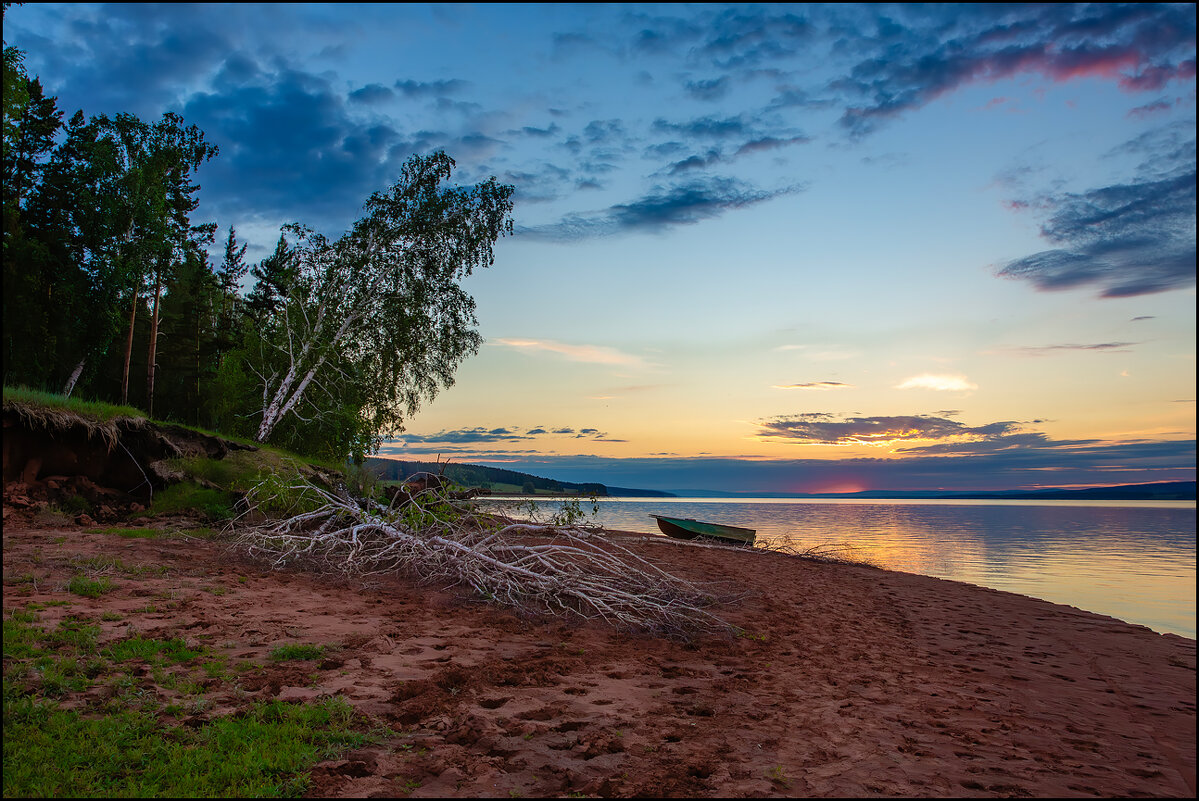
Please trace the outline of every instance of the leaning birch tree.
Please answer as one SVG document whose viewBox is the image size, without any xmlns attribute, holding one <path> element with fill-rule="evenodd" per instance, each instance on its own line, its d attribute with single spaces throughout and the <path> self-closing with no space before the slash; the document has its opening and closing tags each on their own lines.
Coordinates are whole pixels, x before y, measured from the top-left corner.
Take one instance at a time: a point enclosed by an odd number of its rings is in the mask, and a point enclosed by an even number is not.
<svg viewBox="0 0 1199 801">
<path fill-rule="evenodd" d="M 388 191 L 372 194 L 365 206 L 366 214 L 335 242 L 305 227 L 293 224 L 286 229 L 295 240 L 296 273 L 285 301 L 260 329 L 262 358 L 253 368 L 261 386 L 261 414 L 255 439 L 265 443 L 281 423 L 293 415 L 305 423 L 333 411 L 329 406 L 340 398 L 354 397 L 362 427 L 368 432 L 372 450 L 385 437 L 402 430 L 402 421 L 442 388 L 452 385 L 455 368 L 480 345 L 474 301 L 459 283 L 475 269 L 494 263 L 493 246 L 500 236 L 512 232 L 512 186 L 498 184 L 494 178 L 470 187 L 447 186 L 455 161 L 441 151 L 428 156 L 414 156 L 406 163 L 397 182 Z"/>
</svg>

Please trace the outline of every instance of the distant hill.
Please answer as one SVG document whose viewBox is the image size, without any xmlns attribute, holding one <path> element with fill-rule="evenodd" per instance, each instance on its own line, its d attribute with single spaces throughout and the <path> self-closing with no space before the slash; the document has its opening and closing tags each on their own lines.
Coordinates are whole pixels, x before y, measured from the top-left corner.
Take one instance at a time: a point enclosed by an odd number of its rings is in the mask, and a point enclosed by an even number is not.
<svg viewBox="0 0 1199 801">
<path fill-rule="evenodd" d="M 1196 481 L 1188 482 L 1162 482 L 1156 483 L 1075 489 L 1050 489 L 1027 491 L 972 493 L 956 493 L 943 495 L 944 498 L 973 499 L 1060 499 L 1083 500 L 1196 500 Z"/>
<path fill-rule="evenodd" d="M 537 494 L 560 494 L 602 497 L 673 497 L 673 493 L 629 488 L 612 487 L 599 483 L 577 483 L 548 479 L 521 472 L 476 465 L 446 464 L 378 458 L 368 458 L 365 465 L 374 471 L 385 481 L 400 481 L 418 472 L 440 473 L 444 466 L 444 475 L 459 485 L 489 489 L 495 493 L 527 494 L 530 487 Z"/>
<path fill-rule="evenodd" d="M 999 499 L 1024 500 L 1047 499 L 1078 500 L 1196 500 L 1196 481 L 1168 482 L 1073 489 L 1009 490 L 958 492 L 936 491 L 895 491 L 877 490 L 849 493 L 739 493 L 703 490 L 675 490 L 674 494 L 686 497 L 749 497 L 782 498 L 907 499 Z"/>
</svg>

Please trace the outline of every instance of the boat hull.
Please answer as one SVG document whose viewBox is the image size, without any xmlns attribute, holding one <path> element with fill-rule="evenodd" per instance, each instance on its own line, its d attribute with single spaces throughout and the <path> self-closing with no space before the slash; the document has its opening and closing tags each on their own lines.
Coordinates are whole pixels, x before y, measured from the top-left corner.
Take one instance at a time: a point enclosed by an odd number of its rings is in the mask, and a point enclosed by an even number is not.
<svg viewBox="0 0 1199 801">
<path fill-rule="evenodd" d="M 710 523 L 688 519 L 673 518 L 657 515 L 649 515 L 656 520 L 661 531 L 672 538 L 688 540 L 705 539 L 727 544 L 753 546 L 756 536 L 756 530 Z"/>
</svg>

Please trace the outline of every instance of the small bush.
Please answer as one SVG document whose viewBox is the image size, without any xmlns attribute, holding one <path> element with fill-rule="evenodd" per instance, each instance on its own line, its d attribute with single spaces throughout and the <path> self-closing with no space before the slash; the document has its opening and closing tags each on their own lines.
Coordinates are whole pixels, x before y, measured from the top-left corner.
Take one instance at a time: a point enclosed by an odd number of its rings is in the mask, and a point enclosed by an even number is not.
<svg viewBox="0 0 1199 801">
<path fill-rule="evenodd" d="M 198 512 L 212 519 L 221 520 L 232 518 L 234 514 L 233 506 L 234 498 L 231 493 L 220 490 L 209 489 L 191 482 L 182 482 L 155 493 L 151 507 L 151 514 L 168 514 L 190 512 Z"/>
<path fill-rule="evenodd" d="M 114 643 L 103 650 L 103 656 L 116 663 L 141 660 L 151 662 L 182 663 L 199 656 L 201 652 L 190 649 L 182 639 L 176 638 L 166 640 L 148 639 L 137 636 Z"/>
<path fill-rule="evenodd" d="M 101 577 L 97 579 L 91 579 L 81 575 L 77 575 L 70 580 L 67 587 L 68 591 L 89 598 L 98 598 L 113 587 L 112 581 L 106 577 Z"/>
<path fill-rule="evenodd" d="M 307 660 L 314 660 L 322 658 L 326 646 L 306 644 L 290 644 L 275 647 L 270 654 L 270 659 L 274 661 Z"/>
</svg>

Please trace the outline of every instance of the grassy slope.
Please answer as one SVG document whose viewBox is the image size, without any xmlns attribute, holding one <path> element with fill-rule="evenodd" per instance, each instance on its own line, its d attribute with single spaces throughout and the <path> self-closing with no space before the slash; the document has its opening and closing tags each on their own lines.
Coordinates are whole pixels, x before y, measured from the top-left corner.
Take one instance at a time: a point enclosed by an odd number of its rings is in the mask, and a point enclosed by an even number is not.
<svg viewBox="0 0 1199 801">
<path fill-rule="evenodd" d="M 180 641 L 144 639 L 138 634 L 100 648 L 95 640 L 99 628 L 82 620 L 66 621 L 54 630 L 39 626 L 36 608 L 10 606 L 7 593 L 4 607 L 3 750 L 3 791 L 5 797 L 58 796 L 298 796 L 307 788 L 307 770 L 318 761 L 379 738 L 381 732 L 339 699 L 307 704 L 256 703 L 239 715 L 215 719 L 198 728 L 179 725 L 180 710 L 156 703 L 138 690 L 133 663 L 147 665 L 155 672 L 169 671 L 172 685 L 192 688 L 204 679 L 235 680 L 235 673 L 210 652 L 187 650 Z M 231 452 L 224 460 L 193 458 L 172 460 L 172 466 L 189 478 L 156 493 L 150 514 L 198 513 L 215 521 L 233 517 L 233 498 L 265 479 L 287 485 L 298 473 L 311 472 L 313 461 L 270 447 Z M 19 407 L 33 419 L 83 421 L 108 428 L 117 419 L 144 420 L 146 415 L 135 409 L 5 386 L 3 393 L 4 408 Z M 65 709 L 62 702 L 100 683 L 115 688 L 103 708 Z M 64 588 L 66 593 L 95 599 L 108 590 L 105 580 L 78 576 Z M 118 536 L 155 537 L 173 534 L 152 529 L 112 529 Z M 185 532 L 189 536 L 216 534 L 209 529 Z M 56 524 L 70 523 L 66 514 Z"/>
</svg>

